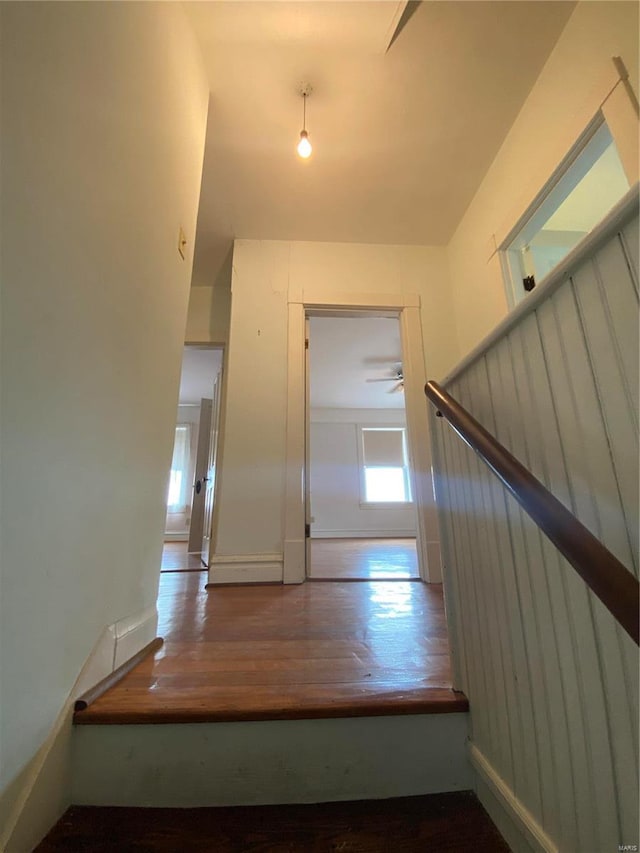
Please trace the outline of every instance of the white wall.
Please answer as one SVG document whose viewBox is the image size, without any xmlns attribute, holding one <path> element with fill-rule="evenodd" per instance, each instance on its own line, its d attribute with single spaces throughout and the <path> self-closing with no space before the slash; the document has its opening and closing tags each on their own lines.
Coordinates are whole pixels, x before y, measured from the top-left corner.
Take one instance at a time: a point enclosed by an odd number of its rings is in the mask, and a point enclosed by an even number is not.
<svg viewBox="0 0 640 853">
<path fill-rule="evenodd" d="M 282 554 L 283 535 L 287 370 L 287 294 L 301 292 L 303 288 L 327 293 L 420 293 L 425 359 L 429 375 L 438 377 L 457 357 L 448 290 L 446 255 L 443 248 L 237 240 L 234 250 L 231 321 L 227 379 L 228 383 L 219 498 L 217 555 Z"/>
<path fill-rule="evenodd" d="M 621 56 L 629 72 L 633 89 L 638 93 L 638 5 L 630 2 L 583 2 L 578 4 L 448 246 L 448 252 L 460 350 L 463 356 L 498 324 L 508 310 L 498 254 L 494 254 L 494 235 L 500 240 L 527 209 L 600 106 L 612 74 L 611 56 Z M 637 161 L 637 126 L 632 126 L 624 138 L 631 148 L 630 159 Z"/>
<path fill-rule="evenodd" d="M 1 672 L 0 787 L 6 787 L 42 743 L 103 627 L 155 604 L 165 512 L 165 493 L 171 453 L 192 259 L 182 260 L 177 251 L 178 226 L 183 225 L 190 249 L 195 231 L 208 96 L 200 55 L 179 3 L 2 3 L 2 317 L 1 634 Z"/>
<path fill-rule="evenodd" d="M 414 507 L 361 507 L 360 472 L 358 450 L 358 425 L 382 424 L 405 426 L 405 411 L 396 409 L 329 409 L 317 408 L 310 411 L 310 481 L 312 525 L 311 537 L 388 536 L 416 536 L 416 512 Z"/>
<path fill-rule="evenodd" d="M 194 278 L 190 292 L 185 337 L 185 342 L 198 343 L 209 343 L 224 344 L 228 341 L 231 306 L 231 273 L 232 253 L 230 252 L 222 268 L 217 275 L 213 284 L 208 283 L 204 284 Z"/>
</svg>

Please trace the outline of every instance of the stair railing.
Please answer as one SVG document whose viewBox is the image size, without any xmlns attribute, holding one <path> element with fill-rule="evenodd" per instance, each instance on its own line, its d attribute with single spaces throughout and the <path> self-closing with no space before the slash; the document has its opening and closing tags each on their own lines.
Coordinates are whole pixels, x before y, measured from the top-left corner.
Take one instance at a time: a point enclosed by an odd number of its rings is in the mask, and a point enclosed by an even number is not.
<svg viewBox="0 0 640 853">
<path fill-rule="evenodd" d="M 538 480 L 463 407 L 436 382 L 430 381 L 425 386 L 425 394 L 437 409 L 436 415 L 445 418 L 457 433 L 491 469 L 527 513 L 561 553 L 634 641 L 639 644 L 639 621 L 640 585 L 634 575 Z"/>
</svg>

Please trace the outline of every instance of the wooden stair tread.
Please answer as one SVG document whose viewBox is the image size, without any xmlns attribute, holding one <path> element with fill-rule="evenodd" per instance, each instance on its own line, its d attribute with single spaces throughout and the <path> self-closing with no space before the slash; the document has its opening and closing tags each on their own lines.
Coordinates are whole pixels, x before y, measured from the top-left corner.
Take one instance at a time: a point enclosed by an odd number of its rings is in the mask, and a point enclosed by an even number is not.
<svg viewBox="0 0 640 853">
<path fill-rule="evenodd" d="M 88 708 L 74 713 L 74 723 L 81 725 L 180 723 L 246 721 L 415 714 L 451 713 L 467 712 L 468 700 L 464 695 L 443 687 L 384 691 L 378 686 L 359 684 L 325 687 L 307 685 L 304 690 L 298 689 L 284 690 L 279 687 L 261 688 L 259 697 L 251 687 L 220 690 L 217 695 L 214 689 L 205 694 L 201 689 L 187 688 L 156 703 L 142 702 L 135 697 L 129 705 L 121 692 L 118 697 L 118 704 L 109 701 L 107 695 Z"/>
<path fill-rule="evenodd" d="M 202 808 L 183 808 L 71 807 L 33 853 L 67 853 L 89 849 L 94 853 L 129 850 L 144 850 L 150 853 L 173 853 L 177 850 L 214 850 L 218 853 L 248 853 L 252 851 L 309 851 L 348 850 L 354 853 L 422 853 L 428 849 L 448 853 L 471 850 L 475 853 L 508 853 L 509 848 L 473 793 L 468 791 L 393 799 L 299 805 Z"/>
</svg>

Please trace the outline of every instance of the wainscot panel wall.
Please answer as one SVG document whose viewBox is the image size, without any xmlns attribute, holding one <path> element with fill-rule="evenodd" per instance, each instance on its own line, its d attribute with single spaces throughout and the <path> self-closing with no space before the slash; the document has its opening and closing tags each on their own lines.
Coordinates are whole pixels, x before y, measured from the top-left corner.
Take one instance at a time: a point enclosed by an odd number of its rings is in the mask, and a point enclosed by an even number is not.
<svg viewBox="0 0 640 853">
<path fill-rule="evenodd" d="M 486 782 L 528 826 L 521 848 L 591 851 L 617 850 L 619 844 L 638 844 L 638 674 L 636 646 L 489 470 L 443 420 L 432 417 L 445 578 L 458 684 L 470 698 L 472 733 L 471 757 L 479 771 L 481 792 Z M 638 237 L 637 194 L 632 192 L 608 226 L 567 264 L 572 274 L 556 277 L 542 293 L 531 295 L 534 307 L 497 334 L 444 383 L 449 392 L 552 491 L 633 573 L 638 573 Z"/>
<path fill-rule="evenodd" d="M 405 425 L 404 411 L 395 409 L 318 409 L 310 410 L 310 456 L 312 537 L 364 537 L 389 536 L 410 537 L 416 535 L 416 512 L 414 506 L 384 507 L 361 507 L 360 476 L 358 449 L 358 425 Z"/>
</svg>

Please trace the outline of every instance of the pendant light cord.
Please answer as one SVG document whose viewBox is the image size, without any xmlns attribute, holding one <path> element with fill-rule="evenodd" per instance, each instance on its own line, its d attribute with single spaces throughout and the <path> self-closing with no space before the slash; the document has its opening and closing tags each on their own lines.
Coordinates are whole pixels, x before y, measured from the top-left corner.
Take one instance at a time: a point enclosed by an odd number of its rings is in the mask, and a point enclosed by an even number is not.
<svg viewBox="0 0 640 853">
<path fill-rule="evenodd" d="M 307 94 L 303 92 L 303 130 L 306 131 L 306 102 Z"/>
</svg>

